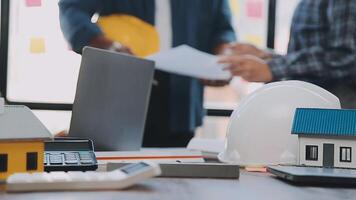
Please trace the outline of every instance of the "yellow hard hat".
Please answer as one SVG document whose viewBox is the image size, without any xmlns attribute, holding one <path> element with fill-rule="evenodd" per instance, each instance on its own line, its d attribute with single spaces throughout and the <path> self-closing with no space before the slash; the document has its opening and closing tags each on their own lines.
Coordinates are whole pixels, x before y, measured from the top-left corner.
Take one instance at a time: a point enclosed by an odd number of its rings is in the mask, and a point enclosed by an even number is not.
<svg viewBox="0 0 356 200">
<path fill-rule="evenodd" d="M 132 50 L 134 54 L 140 57 L 144 57 L 155 53 L 159 51 L 159 35 L 155 28 L 151 25 L 136 17 L 128 15 L 118 14 L 107 16 L 100 16 L 97 23 L 102 30 L 106 37 L 127 46 Z"/>
</svg>

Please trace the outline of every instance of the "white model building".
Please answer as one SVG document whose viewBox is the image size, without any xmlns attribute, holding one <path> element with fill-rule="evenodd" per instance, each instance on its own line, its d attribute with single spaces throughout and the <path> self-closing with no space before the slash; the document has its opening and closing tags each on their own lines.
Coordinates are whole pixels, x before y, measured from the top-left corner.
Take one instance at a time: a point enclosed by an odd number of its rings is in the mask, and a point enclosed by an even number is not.
<svg viewBox="0 0 356 200">
<path fill-rule="evenodd" d="M 295 115 L 292 130 L 292 134 L 298 135 L 299 141 L 299 165 L 324 167 L 351 168 L 356 168 L 356 110 L 344 109 L 326 109 L 304 108 L 297 108 Z"/>
</svg>

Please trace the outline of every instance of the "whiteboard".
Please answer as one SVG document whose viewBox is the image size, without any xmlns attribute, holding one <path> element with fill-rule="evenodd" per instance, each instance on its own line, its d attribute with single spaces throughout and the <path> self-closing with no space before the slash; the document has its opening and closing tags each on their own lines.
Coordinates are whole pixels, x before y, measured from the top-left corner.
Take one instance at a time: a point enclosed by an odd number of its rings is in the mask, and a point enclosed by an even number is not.
<svg viewBox="0 0 356 200">
<path fill-rule="evenodd" d="M 8 100 L 13 102 L 42 103 L 73 103 L 80 63 L 80 55 L 73 53 L 65 40 L 60 29 L 59 20 L 58 0 L 10 0 L 10 10 L 8 50 L 7 92 L 6 96 Z M 233 24 L 235 26 L 239 41 L 250 42 L 261 47 L 265 47 L 266 42 L 268 6 L 268 0 L 229 0 L 234 17 Z M 211 101 L 208 97 L 206 101 Z"/>
<path fill-rule="evenodd" d="M 73 53 L 65 40 L 60 29 L 59 18 L 58 0 L 10 0 L 8 56 L 7 93 L 7 100 L 14 102 L 51 103 L 73 103 L 80 64 L 80 55 Z"/>
</svg>

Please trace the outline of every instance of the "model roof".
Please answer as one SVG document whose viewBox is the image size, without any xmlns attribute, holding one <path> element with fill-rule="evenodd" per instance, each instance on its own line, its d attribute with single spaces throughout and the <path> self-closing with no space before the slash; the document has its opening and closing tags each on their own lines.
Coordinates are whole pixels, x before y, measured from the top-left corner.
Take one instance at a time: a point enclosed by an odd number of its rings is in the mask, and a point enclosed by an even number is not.
<svg viewBox="0 0 356 200">
<path fill-rule="evenodd" d="M 0 140 L 17 140 L 40 139 L 48 139 L 52 137 L 51 133 L 47 129 L 32 112 L 30 109 L 25 106 L 17 106 L 6 105 L 4 108 L 3 113 L 0 113 Z"/>
<path fill-rule="evenodd" d="M 292 134 L 302 135 L 317 136 L 349 136 L 353 137 L 356 136 L 356 110 L 346 109 L 329 109 L 307 108 L 297 108 L 295 113 L 293 125 L 292 130 Z"/>
</svg>

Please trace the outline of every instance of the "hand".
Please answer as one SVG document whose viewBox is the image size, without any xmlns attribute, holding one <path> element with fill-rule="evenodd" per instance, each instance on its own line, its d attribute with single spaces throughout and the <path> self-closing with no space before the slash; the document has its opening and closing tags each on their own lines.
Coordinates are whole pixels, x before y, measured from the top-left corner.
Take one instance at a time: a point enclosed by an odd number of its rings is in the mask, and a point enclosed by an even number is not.
<svg viewBox="0 0 356 200">
<path fill-rule="evenodd" d="M 201 80 L 202 82 L 205 86 L 218 87 L 222 87 L 228 85 L 230 83 L 231 79 L 227 80 L 205 80 L 203 79 Z"/>
<path fill-rule="evenodd" d="M 59 132 L 54 135 L 56 137 L 67 137 L 68 135 L 68 131 L 66 130 L 62 130 L 64 131 Z"/>
<path fill-rule="evenodd" d="M 109 39 L 102 35 L 97 37 L 96 37 L 91 40 L 90 42 L 90 46 L 103 49 L 110 49 L 114 51 L 124 53 L 133 55 L 133 54 L 132 50 L 128 47 L 113 41 Z"/>
<path fill-rule="evenodd" d="M 125 46 L 120 43 L 116 42 L 112 42 L 111 46 L 109 47 L 109 51 L 110 50 L 122 53 L 133 55 L 133 53 L 129 47 Z"/>
<path fill-rule="evenodd" d="M 127 46 L 123 46 L 120 48 L 115 50 L 118 52 L 124 53 L 128 54 L 133 55 L 133 54 L 132 50 L 128 47 Z"/>
<path fill-rule="evenodd" d="M 232 56 L 222 57 L 219 61 L 219 63 L 227 64 L 231 66 L 226 67 L 225 70 L 229 70 L 234 76 L 240 76 L 247 81 L 252 82 L 269 82 L 273 80 L 273 76 L 267 62 L 255 56 L 247 55 L 234 55 L 236 56 Z"/>
<path fill-rule="evenodd" d="M 258 57 L 262 59 L 268 59 L 272 57 L 272 55 L 268 52 L 262 50 L 251 44 L 243 43 L 235 43 L 237 44 L 232 44 L 231 43 L 230 48 L 233 52 L 233 54 L 242 55 L 252 55 Z"/>
</svg>

